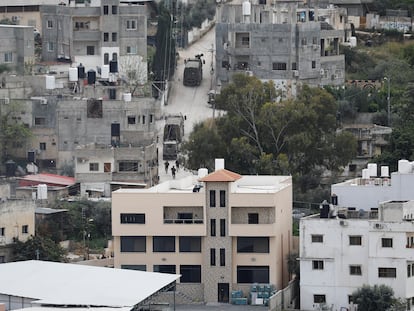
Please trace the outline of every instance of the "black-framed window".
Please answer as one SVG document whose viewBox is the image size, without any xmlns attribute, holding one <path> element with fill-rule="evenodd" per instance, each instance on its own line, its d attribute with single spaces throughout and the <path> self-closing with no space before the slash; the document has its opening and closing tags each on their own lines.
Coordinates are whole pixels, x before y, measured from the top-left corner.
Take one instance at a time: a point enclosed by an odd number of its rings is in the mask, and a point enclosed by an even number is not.
<svg viewBox="0 0 414 311">
<path fill-rule="evenodd" d="M 326 303 L 326 295 L 322 294 L 314 294 L 313 297 L 313 302 L 316 303 Z"/>
<path fill-rule="evenodd" d="M 153 239 L 153 252 L 175 252 L 175 236 L 154 236 Z"/>
<path fill-rule="evenodd" d="M 136 161 L 120 161 L 119 164 L 119 172 L 137 172 L 138 170 L 138 162 Z"/>
<path fill-rule="evenodd" d="M 103 13 L 104 15 L 108 15 L 109 14 L 109 10 L 108 5 L 104 5 L 103 8 Z"/>
<path fill-rule="evenodd" d="M 349 245 L 362 245 L 362 237 L 359 235 L 352 235 L 354 236 L 349 236 Z"/>
<path fill-rule="evenodd" d="M 99 171 L 99 163 L 98 163 L 92 162 L 94 163 L 89 163 L 89 171 Z"/>
<path fill-rule="evenodd" d="M 146 237 L 144 236 L 122 236 L 120 237 L 121 247 L 121 252 L 146 252 Z"/>
<path fill-rule="evenodd" d="M 215 248 L 211 248 L 210 251 L 210 266 L 215 266 L 216 264 L 216 250 Z"/>
<path fill-rule="evenodd" d="M 360 265 L 350 265 L 349 267 L 350 275 L 362 275 L 362 270 Z"/>
<path fill-rule="evenodd" d="M 104 64 L 107 65 L 109 64 L 109 53 L 104 53 Z"/>
<path fill-rule="evenodd" d="M 273 64 L 272 62 L 272 70 L 283 70 L 283 71 L 287 70 L 287 64 L 285 63 L 274 62 Z"/>
<path fill-rule="evenodd" d="M 385 267 L 381 268 L 382 267 L 378 268 L 378 277 L 381 278 L 396 278 L 396 268 L 391 268 Z"/>
<path fill-rule="evenodd" d="M 118 13 L 118 7 L 115 5 L 113 5 L 112 8 L 112 13 L 113 15 L 117 15 Z"/>
<path fill-rule="evenodd" d="M 382 247 L 385 248 L 392 248 L 393 246 L 393 239 L 391 238 L 383 238 L 381 239 Z"/>
<path fill-rule="evenodd" d="M 269 266 L 237 266 L 237 283 L 269 283 Z"/>
<path fill-rule="evenodd" d="M 146 265 L 138 265 L 124 264 L 126 265 L 121 265 L 121 269 L 133 270 L 142 271 L 147 271 Z"/>
<path fill-rule="evenodd" d="M 120 220 L 121 224 L 145 224 L 145 214 L 143 213 L 121 213 L 120 216 Z"/>
<path fill-rule="evenodd" d="M 113 33 L 112 33 L 111 37 L 112 35 L 112 42 L 116 42 L 117 40 L 117 33 L 115 32 Z"/>
<path fill-rule="evenodd" d="M 220 219 L 220 236 L 224 237 L 225 235 L 226 237 L 226 220 L 224 219 Z"/>
<path fill-rule="evenodd" d="M 93 46 L 87 46 L 86 49 L 86 54 L 89 55 L 95 55 L 95 47 Z"/>
<path fill-rule="evenodd" d="M 104 42 L 108 42 L 109 40 L 109 33 L 108 32 L 104 32 L 103 36 L 103 40 Z"/>
<path fill-rule="evenodd" d="M 237 237 L 237 252 L 240 253 L 269 253 L 269 237 Z"/>
<path fill-rule="evenodd" d="M 23 225 L 22 228 L 22 232 L 23 234 L 27 234 L 29 230 L 28 227 L 28 225 Z"/>
<path fill-rule="evenodd" d="M 259 214 L 257 213 L 248 213 L 248 224 L 259 224 Z"/>
<path fill-rule="evenodd" d="M 210 228 L 211 226 L 210 231 L 211 229 L 210 234 L 212 236 L 216 236 L 216 219 L 210 219 Z"/>
<path fill-rule="evenodd" d="M 220 248 L 220 266 L 225 266 L 225 250 L 224 248 Z"/>
<path fill-rule="evenodd" d="M 220 203 L 219 201 L 220 207 L 225 207 L 226 205 L 226 191 L 224 190 L 220 190 L 219 194 L 220 196 Z"/>
<path fill-rule="evenodd" d="M 209 206 L 212 207 L 216 207 L 216 191 L 214 190 L 210 190 L 209 194 L 210 204 Z"/>
<path fill-rule="evenodd" d="M 312 262 L 312 266 L 313 270 L 323 270 L 324 268 L 324 261 L 322 260 L 313 260 Z"/>
<path fill-rule="evenodd" d="M 179 251 L 182 252 L 201 252 L 201 237 L 199 236 L 180 236 L 179 239 Z"/>
<path fill-rule="evenodd" d="M 311 237 L 312 244 L 313 243 L 323 243 L 323 235 L 319 234 L 313 234 Z"/>
<path fill-rule="evenodd" d="M 153 265 L 153 272 L 166 273 L 172 274 L 176 274 L 176 265 Z"/>
<path fill-rule="evenodd" d="M 180 265 L 180 272 L 181 276 L 180 281 L 182 283 L 201 283 L 201 266 L 199 265 Z"/>
</svg>

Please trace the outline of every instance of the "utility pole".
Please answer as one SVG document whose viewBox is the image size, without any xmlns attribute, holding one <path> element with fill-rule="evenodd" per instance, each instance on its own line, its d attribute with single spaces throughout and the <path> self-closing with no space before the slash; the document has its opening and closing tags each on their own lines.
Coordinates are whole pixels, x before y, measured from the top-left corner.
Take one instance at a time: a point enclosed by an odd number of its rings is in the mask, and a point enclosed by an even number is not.
<svg viewBox="0 0 414 311">
<path fill-rule="evenodd" d="M 390 93 L 390 79 L 391 78 L 387 77 L 382 78 L 386 81 L 387 81 L 387 116 L 388 122 L 387 124 L 390 128 L 391 126 L 391 110 Z"/>
</svg>

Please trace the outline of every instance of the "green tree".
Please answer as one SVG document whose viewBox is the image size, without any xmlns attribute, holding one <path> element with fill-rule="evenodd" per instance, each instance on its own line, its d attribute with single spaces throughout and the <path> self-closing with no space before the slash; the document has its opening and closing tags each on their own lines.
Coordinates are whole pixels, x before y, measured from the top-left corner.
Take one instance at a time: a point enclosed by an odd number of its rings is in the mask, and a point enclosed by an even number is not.
<svg viewBox="0 0 414 311">
<path fill-rule="evenodd" d="M 393 289 L 388 286 L 384 285 L 376 285 L 372 286 L 368 285 L 364 285 L 360 288 L 352 293 L 353 302 L 358 305 L 358 310 L 369 311 L 385 311 L 389 310 L 393 305 L 398 303 L 398 300 L 394 297 L 394 293 Z"/>
<path fill-rule="evenodd" d="M 159 7 L 158 25 L 157 29 L 156 40 L 156 52 L 154 58 L 152 72 L 153 70 L 154 77 L 157 82 L 168 80 L 174 73 L 175 69 L 176 54 L 175 41 L 173 37 L 172 32 L 173 20 L 170 11 L 161 3 Z"/>
<path fill-rule="evenodd" d="M 33 260 L 38 259 L 46 261 L 50 261 L 61 262 L 65 261 L 65 251 L 56 243 L 52 240 L 48 238 L 36 236 L 31 236 L 26 242 L 22 242 L 18 240 L 15 240 L 12 246 L 13 250 L 13 256 L 15 261 Z"/>
<path fill-rule="evenodd" d="M 17 103 L 12 101 L 9 105 L 0 105 L 0 144 L 1 148 L 0 155 L 0 163 L 3 163 L 7 160 L 14 156 L 10 153 L 14 145 L 26 146 L 24 145 L 31 138 L 32 134 L 29 128 L 27 127 L 15 117 L 20 114 L 21 108 Z"/>
</svg>

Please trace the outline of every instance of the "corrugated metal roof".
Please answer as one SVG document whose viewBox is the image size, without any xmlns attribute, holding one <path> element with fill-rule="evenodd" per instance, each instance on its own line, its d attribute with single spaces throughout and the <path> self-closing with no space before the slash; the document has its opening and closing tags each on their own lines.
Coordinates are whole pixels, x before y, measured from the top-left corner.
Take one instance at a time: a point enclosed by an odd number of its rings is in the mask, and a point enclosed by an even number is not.
<svg viewBox="0 0 414 311">
<path fill-rule="evenodd" d="M 233 182 L 241 178 L 242 178 L 242 176 L 238 174 L 228 170 L 224 169 L 220 169 L 200 179 L 200 181 L 205 182 Z"/>
<path fill-rule="evenodd" d="M 56 305 L 122 307 L 131 307 L 139 303 L 171 283 L 179 279 L 180 275 L 129 270 L 86 266 L 66 263 L 60 263 L 33 260 L 29 261 L 15 262 L 0 264 L 0 294 L 38 299 L 37 304 Z"/>
<path fill-rule="evenodd" d="M 69 186 L 75 184 L 75 178 L 71 177 L 53 174 L 45 173 L 41 173 L 39 174 L 27 175 L 19 178 L 21 184 L 23 182 L 25 187 L 26 185 L 27 187 L 27 183 L 39 184 L 40 183 L 54 185 Z"/>
</svg>

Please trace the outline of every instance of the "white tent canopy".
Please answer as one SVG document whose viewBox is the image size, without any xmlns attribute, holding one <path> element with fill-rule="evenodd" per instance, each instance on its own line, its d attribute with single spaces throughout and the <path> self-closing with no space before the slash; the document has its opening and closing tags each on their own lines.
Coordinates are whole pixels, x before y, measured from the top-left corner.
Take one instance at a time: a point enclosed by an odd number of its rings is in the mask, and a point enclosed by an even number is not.
<svg viewBox="0 0 414 311">
<path fill-rule="evenodd" d="M 165 287 L 179 279 L 180 275 L 98 267 L 72 264 L 41 261 L 29 261 L 15 262 L 0 264 L 0 294 L 14 296 L 31 298 L 37 300 L 33 303 L 60 306 L 90 306 L 113 307 L 131 307 L 142 302 Z"/>
</svg>

